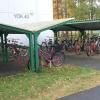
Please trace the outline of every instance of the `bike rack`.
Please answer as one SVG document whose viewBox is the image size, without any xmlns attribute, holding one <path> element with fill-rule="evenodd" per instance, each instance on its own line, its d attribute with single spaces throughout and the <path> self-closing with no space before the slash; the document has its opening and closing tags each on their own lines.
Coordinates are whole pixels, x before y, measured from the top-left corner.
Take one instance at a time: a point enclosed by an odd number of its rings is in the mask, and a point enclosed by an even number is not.
<svg viewBox="0 0 100 100">
<path fill-rule="evenodd" d="M 56 21 L 48 22 L 47 25 L 45 23 L 39 24 L 36 25 L 40 27 L 41 28 L 36 28 L 35 26 L 36 30 L 30 30 L 31 27 L 29 27 L 24 29 L 24 27 L 17 26 L 17 27 L 7 25 L 3 24 L 0 24 L 0 32 L 1 40 L 2 54 L 3 62 L 6 63 L 8 62 L 8 58 L 7 43 L 7 35 L 10 34 L 14 33 L 15 34 L 26 34 L 27 38 L 28 36 L 29 42 L 29 52 L 30 66 L 32 71 L 35 72 L 39 71 L 41 67 L 39 65 L 38 51 L 38 47 L 37 40 L 40 33 L 40 32 L 50 29 L 54 31 L 56 38 L 57 36 L 57 32 L 60 31 L 80 31 L 81 35 L 80 37 L 83 38 L 81 37 L 85 35 L 84 34 L 85 30 L 100 30 L 100 19 L 94 20 L 76 21 L 72 18 L 68 18 L 70 19 L 65 19 Z M 33 29 L 35 27 L 33 26 L 32 26 Z M 56 39 L 57 41 L 57 38 Z"/>
</svg>

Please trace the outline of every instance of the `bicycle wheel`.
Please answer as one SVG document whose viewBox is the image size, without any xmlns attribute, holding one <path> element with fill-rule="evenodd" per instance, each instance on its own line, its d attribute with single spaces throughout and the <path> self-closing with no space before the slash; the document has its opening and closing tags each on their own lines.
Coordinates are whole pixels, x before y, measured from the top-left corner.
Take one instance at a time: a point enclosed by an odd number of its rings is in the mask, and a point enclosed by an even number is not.
<svg viewBox="0 0 100 100">
<path fill-rule="evenodd" d="M 88 47 L 86 51 L 87 56 L 90 56 L 92 52 L 92 51 L 90 47 Z"/>
<path fill-rule="evenodd" d="M 52 59 L 52 64 L 57 67 L 61 66 L 63 63 L 63 58 L 64 60 L 63 56 L 62 56 L 59 54 L 55 54 Z"/>
<path fill-rule="evenodd" d="M 98 54 L 100 54 L 100 43 L 99 43 L 96 48 L 97 55 Z"/>
<path fill-rule="evenodd" d="M 62 60 L 63 63 L 65 59 L 65 55 L 64 52 L 59 52 L 55 54 L 59 56 L 60 56 Z"/>
<path fill-rule="evenodd" d="M 78 55 L 80 55 L 80 49 L 75 49 L 75 53 Z"/>
<path fill-rule="evenodd" d="M 26 49 L 21 49 L 20 51 L 20 55 L 24 57 L 28 55 L 28 50 Z"/>
</svg>

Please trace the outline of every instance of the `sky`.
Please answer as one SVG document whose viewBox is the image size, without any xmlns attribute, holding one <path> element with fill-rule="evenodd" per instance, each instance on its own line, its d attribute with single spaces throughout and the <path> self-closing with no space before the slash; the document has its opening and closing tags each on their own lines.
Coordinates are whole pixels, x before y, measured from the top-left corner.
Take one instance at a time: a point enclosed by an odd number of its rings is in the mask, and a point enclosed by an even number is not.
<svg viewBox="0 0 100 100">
<path fill-rule="evenodd" d="M 12 25 L 20 24 L 36 22 L 45 21 L 49 21 L 53 20 L 53 13 L 52 0 L 0 0 L 0 23 L 2 23 Z M 26 36 L 24 35 L 9 35 L 8 37 L 9 39 L 13 38 L 17 39 L 15 38 L 19 38 L 19 42 L 22 43 L 20 42 L 24 42 L 25 45 L 28 45 L 28 40 Z M 40 34 L 43 34 L 39 36 L 39 41 L 44 40 L 45 37 L 46 39 L 48 35 L 49 38 L 51 36 L 52 38 L 53 34 L 51 31 L 48 31 Z M 50 32 L 51 34 L 48 33 Z"/>
</svg>

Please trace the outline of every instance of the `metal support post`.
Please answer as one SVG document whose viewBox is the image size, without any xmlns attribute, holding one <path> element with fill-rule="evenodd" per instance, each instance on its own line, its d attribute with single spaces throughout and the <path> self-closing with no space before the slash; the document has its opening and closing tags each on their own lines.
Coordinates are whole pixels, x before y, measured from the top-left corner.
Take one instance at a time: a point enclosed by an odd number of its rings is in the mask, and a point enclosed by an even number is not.
<svg viewBox="0 0 100 100">
<path fill-rule="evenodd" d="M 39 61 L 38 50 L 38 41 L 37 41 L 39 33 L 34 33 L 34 42 L 35 54 L 35 61 L 36 71 L 39 71 L 41 69 L 39 65 Z"/>
<path fill-rule="evenodd" d="M 2 58 L 4 64 L 5 61 L 5 57 L 4 50 L 4 40 L 3 42 L 4 38 L 3 40 L 3 34 L 1 34 L 1 44 L 2 52 L 2 56 L 3 60 Z"/>
<path fill-rule="evenodd" d="M 33 41 L 32 33 L 30 33 L 28 37 L 29 39 L 29 54 L 30 66 L 28 66 L 32 68 L 31 69 L 34 73 L 36 71 L 34 58 L 34 54 Z"/>
<path fill-rule="evenodd" d="M 9 62 L 8 61 L 8 55 L 7 42 L 7 34 L 4 34 L 4 39 L 5 43 L 4 50 L 5 59 L 5 63 Z"/>
</svg>

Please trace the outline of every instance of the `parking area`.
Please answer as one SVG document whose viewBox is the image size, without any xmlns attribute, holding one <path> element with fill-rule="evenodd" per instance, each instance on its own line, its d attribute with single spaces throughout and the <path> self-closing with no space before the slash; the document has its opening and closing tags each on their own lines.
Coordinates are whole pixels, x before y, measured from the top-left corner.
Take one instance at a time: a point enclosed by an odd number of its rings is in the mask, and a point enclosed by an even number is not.
<svg viewBox="0 0 100 100">
<path fill-rule="evenodd" d="M 88 56 L 83 52 L 82 51 L 80 55 L 77 55 L 73 52 L 68 53 L 70 52 L 66 52 L 65 56 L 66 54 L 65 63 L 65 64 L 78 65 L 78 66 L 87 67 L 98 69 L 100 69 L 100 54 L 95 54 L 91 56 Z"/>
<path fill-rule="evenodd" d="M 15 74 L 20 72 L 24 72 L 26 69 L 25 65 L 23 66 L 19 64 L 13 62 L 9 62 L 6 64 L 4 64 L 1 60 L 0 63 L 0 76 L 14 75 Z"/>
<path fill-rule="evenodd" d="M 84 52 L 83 53 L 82 51 L 80 55 L 76 55 L 75 52 L 66 52 L 65 56 L 65 60 L 64 64 L 68 64 L 77 66 L 86 67 L 95 68 L 96 69 L 100 69 L 100 54 L 95 54 L 93 55 L 88 57 Z M 19 72 L 25 71 L 26 68 L 25 65 L 23 66 L 16 63 L 16 64 L 13 62 L 8 62 L 10 63 L 4 64 L 1 60 L 0 62 L 0 75 L 4 75 L 15 74 Z"/>
</svg>

